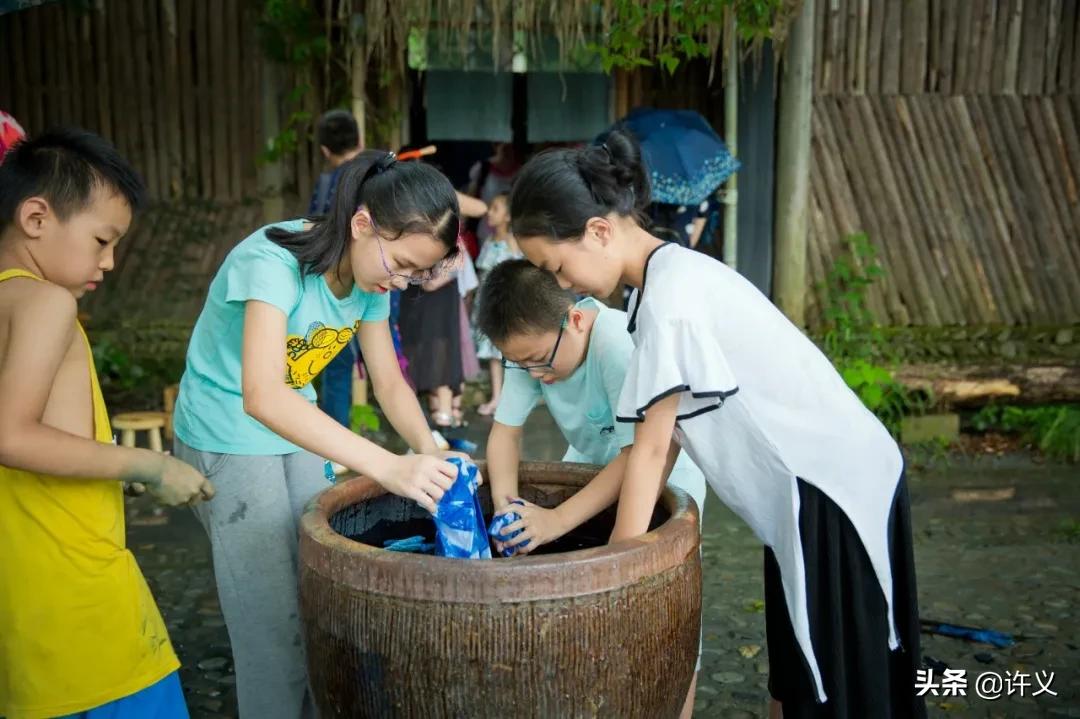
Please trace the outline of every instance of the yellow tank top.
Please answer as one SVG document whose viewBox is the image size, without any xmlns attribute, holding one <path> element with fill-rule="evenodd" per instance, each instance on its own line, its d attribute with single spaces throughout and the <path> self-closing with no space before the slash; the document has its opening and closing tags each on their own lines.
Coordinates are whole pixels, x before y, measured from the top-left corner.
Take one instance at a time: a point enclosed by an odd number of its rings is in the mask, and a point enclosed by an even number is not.
<svg viewBox="0 0 1080 719">
<path fill-rule="evenodd" d="M 116 480 L 71 479 L 42 475 L 0 466 L 0 716 L 10 719 L 35 719 L 84 711 L 134 693 L 162 679 L 180 666 L 157 607 L 132 554 L 126 548 L 122 485 Z M 86 336 L 79 324 L 90 372 L 96 441 L 112 444 L 111 429 Z M 22 270 L 0 271 L 0 282 L 17 277 L 40 279 Z"/>
</svg>

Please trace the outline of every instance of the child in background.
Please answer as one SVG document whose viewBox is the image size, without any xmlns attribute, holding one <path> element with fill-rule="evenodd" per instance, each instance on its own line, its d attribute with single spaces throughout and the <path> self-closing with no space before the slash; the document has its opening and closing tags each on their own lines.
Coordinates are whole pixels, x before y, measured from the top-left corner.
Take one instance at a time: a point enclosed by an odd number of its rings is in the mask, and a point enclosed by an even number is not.
<svg viewBox="0 0 1080 719">
<path fill-rule="evenodd" d="M 189 716 L 177 674 L 179 664 L 152 595 L 126 543 L 121 482 L 141 482 L 164 504 L 182 505 L 213 497 L 213 488 L 201 474 L 184 463 L 154 451 L 115 446 L 86 335 L 77 319 L 77 299 L 95 288 L 113 267 L 113 254 L 143 196 L 143 185 L 127 162 L 102 138 L 82 131 L 56 130 L 17 143 L 0 166 L 0 398 L 0 535 L 3 545 L 0 567 L 0 716 L 16 719 L 90 712 L 97 717 L 181 719 Z"/>
<path fill-rule="evenodd" d="M 748 523 L 765 545 L 765 594 L 772 714 L 786 717 L 922 717 L 927 710 L 913 688 L 921 656 L 908 500 L 901 453 L 889 433 L 844 382 L 821 351 L 742 276 L 715 260 L 650 235 L 638 222 L 649 201 L 649 185 L 636 144 L 629 136 L 613 131 L 602 146 L 542 153 L 522 170 L 510 199 L 514 233 L 530 262 L 553 273 L 562 287 L 606 297 L 622 282 L 635 288 L 628 325 L 636 347 L 619 400 L 618 420 L 637 426 L 620 493 L 613 543 L 645 533 L 659 491 L 681 445 L 702 470 L 718 496 Z"/>
<path fill-rule="evenodd" d="M 494 197 L 489 205 L 486 220 L 492 231 L 492 235 L 483 242 L 476 264 L 481 284 L 480 294 L 483 293 L 483 278 L 502 262 L 523 257 L 510 231 L 510 219 L 507 195 L 501 194 Z M 490 400 L 478 407 L 477 411 L 480 415 L 487 416 L 493 414 L 499 403 L 503 381 L 502 357 L 498 349 L 482 331 L 475 331 L 477 357 L 482 361 L 487 361 L 490 372 L 492 392 Z"/>
<path fill-rule="evenodd" d="M 196 511 L 210 538 L 219 598 L 232 643 L 241 716 L 297 717 L 314 713 L 306 682 L 297 598 L 297 537 L 300 514 L 311 497 L 327 487 L 323 457 L 368 475 L 388 491 L 412 499 L 430 511 L 456 477 L 456 468 L 440 455 L 416 397 L 399 370 L 387 321 L 390 289 L 440 278 L 442 261 L 455 252 L 459 209 L 452 185 L 437 170 L 421 163 L 396 161 L 392 153 L 365 151 L 342 167 L 330 214 L 323 218 L 282 222 L 260 229 L 231 250 L 210 286 L 208 297 L 193 332 L 175 412 L 176 455 L 208 474 L 219 488 L 218 500 Z M 345 428 L 317 408 L 311 381 L 354 337 L 358 337 L 375 395 L 391 424 L 417 454 L 397 456 Z"/>
<path fill-rule="evenodd" d="M 357 121 L 348 110 L 336 109 L 324 113 L 317 122 L 316 132 L 321 152 L 329 169 L 320 174 L 313 191 L 308 210 L 308 217 L 321 217 L 330 213 L 335 190 L 339 181 L 342 166 L 362 151 Z M 322 374 L 322 384 L 318 399 L 319 407 L 345 427 L 351 428 L 353 367 L 358 358 L 356 342 L 352 341 L 345 346 L 325 368 Z M 333 468 L 336 473 L 344 472 L 345 468 L 335 463 Z"/>
<path fill-rule="evenodd" d="M 505 356 L 506 380 L 487 444 L 488 475 L 496 514 L 514 510 L 522 517 L 503 532 L 524 531 L 514 538 L 515 554 L 525 554 L 566 534 L 614 503 L 618 496 L 634 435 L 632 426 L 615 422 L 616 403 L 634 347 L 626 328 L 626 315 L 589 297 L 576 302 L 572 294 L 560 288 L 552 275 L 531 265 L 527 260 L 510 260 L 493 269 L 485 279 L 478 315 L 479 327 Z M 530 504 L 509 506 L 517 498 L 521 440 L 526 419 L 542 398 L 569 446 L 563 461 L 602 465 L 606 467 L 587 486 L 557 508 L 547 509 Z M 680 456 L 667 483 L 686 491 L 702 510 L 705 498 L 705 483 L 702 473 L 684 454 Z M 501 551 L 503 542 L 494 536 Z"/>
</svg>

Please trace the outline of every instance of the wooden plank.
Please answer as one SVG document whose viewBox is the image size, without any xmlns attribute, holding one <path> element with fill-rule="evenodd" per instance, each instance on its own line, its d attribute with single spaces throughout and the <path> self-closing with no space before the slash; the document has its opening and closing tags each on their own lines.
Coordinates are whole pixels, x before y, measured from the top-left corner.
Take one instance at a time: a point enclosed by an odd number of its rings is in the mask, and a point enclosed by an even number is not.
<svg viewBox="0 0 1080 719">
<path fill-rule="evenodd" d="M 1030 135 L 1019 97 L 1002 97 L 996 104 L 995 110 L 1002 121 L 1001 126 L 1004 131 L 1005 145 L 1017 177 L 1017 186 L 1013 188 L 1021 211 L 1025 214 L 1026 224 L 1030 228 L 1028 237 L 1035 243 L 1035 258 L 1038 281 L 1043 282 L 1054 292 L 1054 302 L 1043 309 L 1043 313 L 1037 319 L 1042 322 L 1061 321 L 1066 315 L 1061 311 L 1069 306 L 1069 299 L 1063 289 L 1063 279 L 1058 275 L 1054 260 L 1057 253 L 1052 224 L 1048 220 L 1041 199 L 1045 190 L 1037 162 L 1033 162 L 1034 150 L 1029 146 Z"/>
<path fill-rule="evenodd" d="M 1062 292 L 1059 283 L 1047 280 L 1044 271 L 1046 253 L 1034 215 L 1034 210 L 1026 188 L 1031 186 L 1029 163 L 1031 158 L 1025 157 L 1020 150 L 1008 105 L 1017 101 L 1016 96 L 980 97 L 980 110 L 987 120 L 990 138 L 997 149 L 993 157 L 1002 171 L 1001 202 L 1010 221 L 1011 231 L 1008 240 L 1017 244 L 1022 260 L 1022 267 L 1037 301 L 1033 317 L 1045 323 L 1053 315 L 1052 308 L 1059 305 Z"/>
<path fill-rule="evenodd" d="M 910 227 L 908 235 L 908 262 L 916 276 L 925 285 L 927 310 L 921 319 L 922 324 L 956 324 L 964 318 L 958 311 L 960 304 L 943 281 L 943 271 L 939 264 L 933 237 L 936 233 L 936 219 L 929 210 L 930 205 L 926 193 L 927 186 L 922 176 L 922 166 L 915 149 L 910 146 L 906 131 L 901 122 L 901 106 L 908 101 L 908 97 L 876 98 L 871 107 L 876 121 L 881 128 L 881 137 L 885 159 L 892 171 L 898 192 L 899 210 Z"/>
<path fill-rule="evenodd" d="M 843 14 L 844 4 L 839 0 L 831 0 L 828 15 L 828 47 L 825 60 L 825 75 L 827 83 L 827 91 L 834 94 L 843 92 L 844 67 L 843 62 L 843 44 L 845 40 Z"/>
<path fill-rule="evenodd" d="M 901 89 L 904 94 L 914 94 L 924 91 L 927 71 L 928 17 L 928 5 L 926 0 L 915 0 L 903 3 L 902 20 L 902 36 L 903 59 L 901 75 Z"/>
<path fill-rule="evenodd" d="M 993 60 L 998 47 L 995 43 L 996 20 L 999 0 L 985 0 L 983 10 L 980 16 L 977 65 L 979 69 L 976 75 L 975 91 L 984 94 L 995 91 L 993 83 Z"/>
<path fill-rule="evenodd" d="M 1047 12 L 1046 41 L 1046 54 L 1043 81 L 1042 94 L 1051 94 L 1057 90 L 1057 71 L 1060 60 L 1062 36 L 1061 22 L 1063 18 L 1063 11 L 1062 0 L 1045 0 L 1048 4 Z M 1077 0 L 1068 0 L 1072 3 Z"/>
<path fill-rule="evenodd" d="M 845 0 L 845 33 L 846 41 L 844 47 L 844 85 L 842 90 L 846 95 L 856 91 L 860 50 L 860 45 L 865 42 L 864 37 L 860 35 L 860 22 L 859 13 L 862 0 Z"/>
<path fill-rule="evenodd" d="M 1067 167 L 1065 175 L 1067 195 L 1076 212 L 1080 213 L 1080 118 L 1073 115 L 1067 96 L 1062 93 L 1050 98 L 1055 105 L 1056 126 L 1061 135 L 1063 148 L 1062 157 Z M 1075 226 L 1080 227 L 1080 222 Z"/>
<path fill-rule="evenodd" d="M 1064 185 L 1060 179 L 1065 168 L 1061 161 L 1064 148 L 1060 136 L 1050 130 L 1047 125 L 1047 116 L 1052 114 L 1051 106 L 1047 98 L 1041 97 L 1026 98 L 1022 105 L 1031 130 L 1030 135 L 1037 153 L 1033 158 L 1045 178 L 1046 193 L 1042 198 L 1049 211 L 1049 220 L 1054 224 L 1055 236 L 1059 238 L 1061 253 L 1057 257 L 1075 266 L 1080 264 L 1080 244 L 1078 240 L 1077 227 L 1074 223 Z M 1076 308 L 1080 317 L 1080 297 L 1076 297 Z"/>
<path fill-rule="evenodd" d="M 972 192 L 986 200 L 983 215 L 990 230 L 983 238 L 983 245 L 989 249 L 988 264 L 993 264 L 1014 316 L 1018 321 L 1030 318 L 1034 309 L 1034 300 L 1021 269 L 1021 265 L 1016 245 L 1009 240 L 1008 226 L 997 193 L 1001 179 L 993 176 L 987 155 L 994 152 L 994 148 L 980 145 L 978 131 L 973 122 L 969 106 L 977 108 L 976 98 L 958 98 L 954 106 L 960 137 L 965 144 L 967 163 L 975 180 Z"/>
<path fill-rule="evenodd" d="M 1002 92 L 1004 87 L 1005 61 L 1005 49 L 1007 44 L 1008 26 L 1014 0 L 1000 0 L 995 6 L 995 17 L 993 39 L 993 45 L 991 53 L 991 73 L 990 84 L 993 92 L 998 93 Z"/>
<path fill-rule="evenodd" d="M 812 151 L 816 151 L 810 166 L 817 165 L 825 179 L 821 188 L 823 201 L 822 205 L 826 218 L 826 234 L 822 239 L 821 249 L 824 273 L 828 271 L 837 256 L 842 252 L 843 238 L 852 232 L 864 230 L 856 214 L 857 208 L 850 192 L 850 184 L 832 132 L 832 115 L 829 108 L 837 101 L 837 97 L 819 97 L 814 100 L 812 131 Z M 890 321 L 883 304 L 879 302 L 879 288 L 872 286 L 867 299 L 875 316 L 885 323 Z"/>
<path fill-rule="evenodd" d="M 819 98 L 814 101 L 814 138 L 822 147 L 815 158 L 826 180 L 821 188 L 825 199 L 823 209 L 828 219 L 827 232 L 821 249 L 825 273 L 830 268 L 837 257 L 846 250 L 843 239 L 852 233 L 869 230 L 858 215 L 858 206 L 852 194 L 851 184 L 837 140 L 843 133 L 833 127 L 837 97 Z M 896 320 L 891 317 L 884 300 L 885 290 L 881 282 L 872 285 L 867 295 L 867 303 L 874 316 L 883 324 L 895 324 Z"/>
<path fill-rule="evenodd" d="M 1070 75 L 1072 79 L 1071 90 L 1072 92 L 1080 94 L 1080 11 L 1078 11 L 1072 27 L 1073 42 L 1072 65 L 1072 71 Z"/>
<path fill-rule="evenodd" d="M 135 142 L 138 130 L 137 125 L 137 112 L 133 90 L 135 83 L 130 46 L 126 43 L 113 42 L 112 39 L 118 37 L 131 38 L 128 20 L 129 4 L 128 0 L 109 2 L 105 16 L 105 31 L 106 45 L 109 49 L 108 69 L 111 74 L 110 84 L 113 89 L 111 96 L 112 102 L 113 132 L 111 139 L 120 151 L 136 168 L 145 177 L 145 170 L 137 154 Z"/>
<path fill-rule="evenodd" d="M 964 96 L 958 95 L 947 99 L 940 110 L 952 155 L 956 158 L 958 174 L 963 190 L 958 193 L 965 207 L 967 222 L 972 231 L 969 237 L 973 256 L 976 260 L 976 268 L 985 278 L 994 305 L 1002 321 L 1010 325 L 1019 322 L 1016 310 L 1020 303 L 1007 278 L 1002 276 L 1000 256 L 990 249 L 993 227 L 987 212 L 988 200 L 981 194 L 976 165 L 979 159 L 973 156 L 969 146 L 967 134 L 963 128 Z"/>
<path fill-rule="evenodd" d="M 212 199 L 216 190 L 212 168 L 214 148 L 212 135 L 213 131 L 213 124 L 212 112 L 213 96 L 210 90 L 210 26 L 209 9 L 206 3 L 195 3 L 194 21 L 193 25 L 195 45 L 196 91 L 197 104 L 196 119 L 198 148 L 195 156 L 199 172 L 200 184 L 199 190 L 201 198 Z"/>
<path fill-rule="evenodd" d="M 158 22 L 158 33 L 160 40 L 159 54 L 162 80 L 160 85 L 161 113 L 159 125 L 161 135 L 159 160 L 163 165 L 164 196 L 171 200 L 181 198 L 183 185 L 182 181 L 183 159 L 182 140 L 183 134 L 181 112 L 179 56 L 178 46 L 180 39 L 177 0 L 160 0 Z"/>
<path fill-rule="evenodd" d="M 886 11 L 885 28 L 882 52 L 880 93 L 885 94 L 897 94 L 900 90 L 900 66 L 902 34 L 899 30 L 902 26 L 902 3 L 898 0 L 886 0 L 884 3 Z"/>
<path fill-rule="evenodd" d="M 192 2 L 178 2 L 177 35 L 176 52 L 178 67 L 178 94 L 181 143 L 180 173 L 181 195 L 186 198 L 200 196 L 198 166 L 199 162 L 196 111 L 196 107 L 199 100 L 196 90 L 196 77 L 193 62 L 194 10 Z"/>
<path fill-rule="evenodd" d="M 258 197 L 257 163 L 262 149 L 261 139 L 262 135 L 260 107 L 261 101 L 259 90 L 261 81 L 260 72 L 262 65 L 259 60 L 262 51 L 258 44 L 255 29 L 257 24 L 254 9 L 250 4 L 245 3 L 241 5 L 242 12 L 241 21 L 242 41 L 242 67 L 251 69 L 242 73 L 243 86 L 242 95 L 245 100 L 241 135 L 244 161 L 244 198 Z"/>
<path fill-rule="evenodd" d="M 914 190 L 908 185 L 904 166 L 910 162 L 910 152 L 896 149 L 884 106 L 886 98 L 867 98 L 867 102 L 859 103 L 856 107 L 865 129 L 878 181 L 884 191 L 885 203 L 893 209 L 894 219 L 889 231 L 892 238 L 881 237 L 881 243 L 894 245 L 906 278 L 900 290 L 902 296 L 906 291 L 910 296 L 905 303 L 912 315 L 912 321 L 921 324 L 942 325 L 942 313 L 938 304 L 946 300 L 940 289 L 929 281 L 933 271 L 926 263 L 922 239 L 926 233 L 924 216 L 909 211 Z"/>
<path fill-rule="evenodd" d="M 80 82 L 80 67 L 81 63 L 80 48 L 75 28 L 76 16 L 81 13 L 81 9 L 75 6 L 66 5 L 59 8 L 57 34 L 65 46 L 63 54 L 66 63 L 64 71 L 68 108 L 67 122 L 72 125 L 89 129 L 93 129 L 86 124 L 83 101 L 82 86 Z"/>
<path fill-rule="evenodd" d="M 1056 74 L 1055 93 L 1066 93 L 1072 90 L 1071 83 L 1075 73 L 1080 73 L 1080 67 L 1073 65 L 1074 49 L 1077 38 L 1077 15 L 1080 10 L 1080 2 L 1069 0 L 1063 4 L 1063 10 L 1061 24 L 1061 47 Z"/>
<path fill-rule="evenodd" d="M 12 51 L 12 23 L 9 16 L 7 17 L 0 15 L 0 67 L 15 67 L 14 63 L 16 59 Z M 9 108 L 8 112 L 14 116 L 18 113 L 14 100 L 14 86 L 16 73 L 9 72 L 0 74 L 0 107 Z"/>
<path fill-rule="evenodd" d="M 240 119 L 243 112 L 240 71 L 241 67 L 240 52 L 241 43 L 240 32 L 240 18 L 241 8 L 239 0 L 229 0 L 221 5 L 225 16 L 225 51 L 224 60 L 227 72 L 228 101 L 228 145 L 230 150 L 227 156 L 230 160 L 229 175 L 229 198 L 236 200 L 242 197 L 243 157 L 239 150 L 241 143 L 240 135 L 241 129 Z"/>
<path fill-rule="evenodd" d="M 135 70 L 135 84 L 129 88 L 136 98 L 136 109 L 139 157 L 145 175 L 150 196 L 155 199 L 162 197 L 162 186 L 156 152 L 153 91 L 151 87 L 149 46 L 151 42 L 146 14 L 146 0 L 133 0 L 130 4 L 131 11 L 133 56 L 131 60 Z"/>
<path fill-rule="evenodd" d="M 940 247 L 946 233 L 931 196 L 935 194 L 933 178 L 928 175 L 923 145 L 916 136 L 907 106 L 911 100 L 905 97 L 881 98 L 875 108 L 880 121 L 886 129 L 884 136 L 890 163 L 896 167 L 901 190 L 911 207 L 909 217 L 914 226 L 912 235 L 917 256 L 922 258 L 923 269 L 941 324 L 961 324 L 966 320 L 965 303 L 952 277 L 954 273 Z"/>
<path fill-rule="evenodd" d="M 1042 79 L 1045 68 L 1047 13 L 1048 9 L 1047 0 L 1028 1 L 1025 6 L 1024 22 L 1022 31 L 1020 60 L 1021 64 L 1018 88 L 1018 93 L 1022 95 L 1039 94 L 1042 90 Z"/>
<path fill-rule="evenodd" d="M 177 165 L 170 156 L 170 146 L 177 134 L 175 110 L 170 104 L 170 84 L 175 82 L 174 68 L 167 61 L 169 48 L 173 40 L 172 34 L 169 29 L 170 20 L 166 13 L 165 0 L 148 0 L 145 4 L 150 75 L 148 86 L 152 102 L 149 106 L 152 114 L 155 141 L 151 151 L 154 155 L 158 170 L 159 186 L 159 199 L 166 201 L 174 198 L 172 177 Z"/>
<path fill-rule="evenodd" d="M 953 2 L 946 0 L 943 5 L 942 19 L 940 67 L 938 83 L 940 93 L 947 94 L 953 92 L 955 83 L 956 65 L 956 50 L 957 36 L 960 31 L 958 26 L 960 3 Z"/>
<path fill-rule="evenodd" d="M 914 286 L 898 247 L 896 207 L 884 197 L 884 180 L 876 174 L 880 168 L 875 166 L 874 157 L 870 149 L 869 136 L 877 129 L 872 126 L 863 126 L 858 105 L 866 102 L 867 98 L 839 97 L 834 110 L 833 125 L 845 138 L 843 161 L 851 177 L 851 187 L 860 215 L 865 219 L 864 228 L 878 251 L 881 264 L 886 273 L 886 301 L 893 319 L 904 325 L 911 323 L 913 313 L 918 311 L 917 305 L 907 306 L 912 298 L 905 298 L 904 293 Z"/>
<path fill-rule="evenodd" d="M 95 81 L 94 91 L 97 115 L 97 129 L 105 137 L 112 139 L 115 145 L 113 126 L 112 79 L 113 75 L 109 65 L 109 45 L 107 38 L 105 9 L 94 7 L 88 14 L 90 44 L 93 49 L 93 62 Z"/>
<path fill-rule="evenodd" d="M 68 10 L 70 27 L 69 32 L 73 46 L 78 48 L 74 90 L 79 96 L 79 100 L 82 110 L 82 125 L 100 134 L 98 102 L 99 92 L 98 79 L 95 75 L 94 48 L 92 44 L 91 8 L 85 9 L 78 9 L 69 6 Z"/>
<path fill-rule="evenodd" d="M 1062 213 L 1067 238 L 1076 235 L 1076 229 L 1080 227 L 1080 147 L 1075 121 L 1061 95 L 1051 97 L 1042 98 L 1047 130 L 1053 150 L 1051 155 L 1056 165 L 1055 182 L 1062 198 Z M 1066 277 L 1080 278 L 1080 243 L 1071 241 L 1066 244 L 1072 250 L 1070 267 L 1066 268 Z"/>
<path fill-rule="evenodd" d="M 1008 20 L 1008 30 L 1004 55 L 1005 59 L 1004 82 L 1001 90 L 1006 94 L 1016 94 L 1020 86 L 1020 50 L 1023 31 L 1023 19 L 1025 14 L 1024 7 L 1027 0 L 1012 0 L 1011 14 Z"/>
<path fill-rule="evenodd" d="M 26 72 L 9 72 L 5 74 L 11 83 L 12 92 L 10 101 L 13 114 L 27 132 L 37 132 L 41 129 L 33 124 L 30 111 L 31 99 L 28 80 Z M 25 13 L 12 13 L 0 18 L 0 21 L 7 25 L 10 40 L 11 60 L 12 64 L 7 67 L 18 67 L 17 63 L 22 62 L 26 66 L 26 49 L 24 43 L 26 32 Z"/>
<path fill-rule="evenodd" d="M 825 94 L 826 86 L 823 66 L 827 41 L 826 9 L 828 4 L 826 0 L 822 0 L 815 3 L 814 60 L 814 76 L 813 85 L 815 95 Z M 625 71 L 620 70 L 616 76 L 616 82 L 620 80 L 620 75 L 625 75 Z M 623 117 L 625 113 L 617 113 L 619 118 Z M 618 98 L 618 85 L 616 85 L 616 98 Z"/>
<path fill-rule="evenodd" d="M 869 8 L 870 19 L 868 48 L 866 65 L 867 67 L 866 92 L 876 94 L 881 89 L 881 71 L 886 10 L 885 2 L 872 2 Z"/>
<path fill-rule="evenodd" d="M 38 133 L 45 129 L 50 122 L 46 114 L 44 95 L 46 86 L 42 54 L 39 50 L 43 45 L 40 7 L 20 12 L 25 18 L 24 50 L 28 51 L 29 61 L 25 64 L 28 75 L 27 83 L 29 100 L 27 125 L 33 128 L 32 132 Z"/>
<path fill-rule="evenodd" d="M 1014 256 L 1012 263 L 1014 272 L 1024 292 L 1026 320 L 1045 315 L 1045 308 L 1055 301 L 1045 282 L 1041 281 L 1037 260 L 1039 251 L 1033 239 L 1034 234 L 1020 205 L 1025 200 L 1006 148 L 1002 119 L 1003 113 L 995 111 L 994 100 L 991 96 L 980 96 L 967 103 L 981 154 L 986 162 L 991 175 L 994 194 L 992 198 L 1000 212 L 1005 228 L 999 240 Z"/>
<path fill-rule="evenodd" d="M 949 95 L 961 94 L 967 91 L 969 79 L 969 62 L 971 53 L 973 16 L 973 5 L 971 1 L 966 1 L 958 4 L 958 12 L 954 51 L 954 71 Z"/>
<path fill-rule="evenodd" d="M 860 0 L 858 7 L 858 34 L 859 42 L 856 60 L 856 68 L 854 80 L 854 90 L 860 94 L 866 94 L 869 70 L 867 65 L 868 61 L 870 40 L 870 0 Z"/>
<path fill-rule="evenodd" d="M 966 285 L 971 304 L 977 311 L 981 324 L 995 323 L 1001 320 L 984 273 L 976 256 L 971 235 L 975 231 L 969 222 L 961 188 L 965 186 L 957 157 L 940 109 L 943 103 L 935 101 L 931 98 L 913 98 L 910 104 L 913 118 L 927 144 L 927 154 L 940 187 L 957 189 L 937 193 L 943 208 L 942 214 L 948 224 L 951 240 L 945 249 L 953 254 L 952 264 L 960 270 L 959 276 Z"/>
</svg>

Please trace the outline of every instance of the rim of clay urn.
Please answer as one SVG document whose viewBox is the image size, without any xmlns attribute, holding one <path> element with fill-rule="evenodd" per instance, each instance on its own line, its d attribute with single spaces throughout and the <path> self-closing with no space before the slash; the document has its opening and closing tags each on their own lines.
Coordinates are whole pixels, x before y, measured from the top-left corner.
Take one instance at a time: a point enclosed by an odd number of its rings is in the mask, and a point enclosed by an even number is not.
<svg viewBox="0 0 1080 719">
<path fill-rule="evenodd" d="M 370 593 L 420 600 L 491 603 L 529 601 L 580 596 L 626 587 L 681 565 L 692 552 L 696 560 L 700 541 L 698 509 L 687 493 L 675 487 L 666 487 L 659 500 L 671 515 L 662 525 L 644 535 L 604 546 L 556 554 L 504 559 L 461 559 L 395 552 L 353 541 L 335 531 L 329 524 L 330 517 L 348 506 L 385 494 L 381 486 L 367 477 L 358 477 L 340 482 L 319 494 L 308 504 L 300 524 L 300 564 L 330 580 Z M 522 462 L 518 474 L 551 474 L 553 479 L 535 483 L 550 486 L 576 486 L 566 478 L 589 479 L 603 468 L 594 465 L 548 462 Z"/>
</svg>

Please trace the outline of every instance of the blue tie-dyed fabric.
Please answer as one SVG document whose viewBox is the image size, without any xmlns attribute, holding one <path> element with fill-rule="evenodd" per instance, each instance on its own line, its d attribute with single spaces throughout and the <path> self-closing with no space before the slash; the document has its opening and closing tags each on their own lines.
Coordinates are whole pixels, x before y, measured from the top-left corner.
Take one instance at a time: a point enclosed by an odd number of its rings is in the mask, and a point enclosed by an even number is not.
<svg viewBox="0 0 1080 719">
<path fill-rule="evenodd" d="M 447 460 L 458 467 L 458 477 L 438 503 L 434 517 L 436 528 L 436 552 L 438 556 L 461 558 L 491 558 L 490 543 L 477 493 L 478 470 L 475 464 L 453 456 Z"/>
<path fill-rule="evenodd" d="M 528 545 L 529 541 L 513 546 L 511 540 L 521 534 L 524 530 L 520 529 L 515 531 L 508 535 L 504 536 L 500 534 L 503 529 L 514 522 L 518 521 L 521 517 L 517 512 L 508 512 L 493 518 L 488 528 L 489 535 L 498 541 L 503 542 L 504 546 L 500 553 L 504 557 L 508 557 L 514 554 L 517 549 Z M 524 506 L 524 502 L 520 500 L 514 500 L 510 503 Z"/>
</svg>

